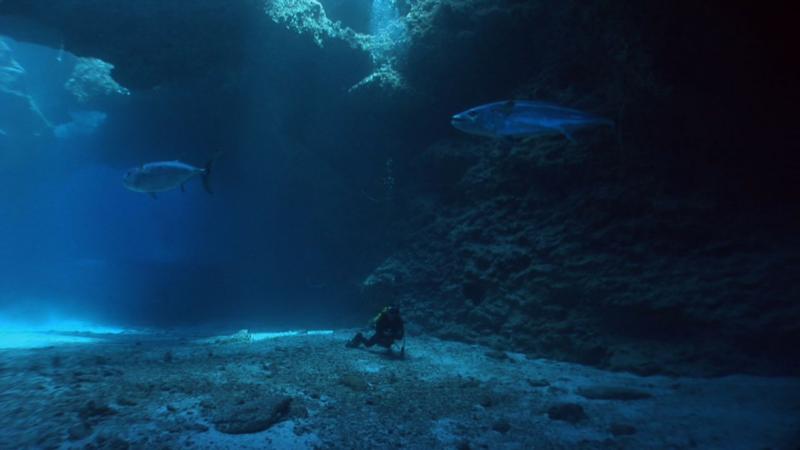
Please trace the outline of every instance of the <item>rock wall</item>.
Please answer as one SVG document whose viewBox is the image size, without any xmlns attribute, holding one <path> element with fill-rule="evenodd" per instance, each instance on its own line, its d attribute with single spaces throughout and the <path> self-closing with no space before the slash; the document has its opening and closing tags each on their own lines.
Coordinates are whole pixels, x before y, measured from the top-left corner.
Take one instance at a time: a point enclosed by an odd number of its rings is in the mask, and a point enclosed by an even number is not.
<svg viewBox="0 0 800 450">
<path fill-rule="evenodd" d="M 481 343 L 541 356 L 642 373 L 680 373 L 777 372 L 798 370 L 791 343 L 800 340 L 797 276 L 797 237 L 788 230 L 744 213 L 728 210 L 709 194 L 677 192 L 660 180 L 617 169 L 607 161 L 611 136 L 574 145 L 557 138 L 515 145 L 510 151 L 482 142 L 445 142 L 431 148 L 420 167 L 435 188 L 419 194 L 420 227 L 396 253 L 385 260 L 364 282 L 364 295 L 378 303 L 393 299 L 401 304 L 410 321 L 441 337 Z M 456 181 L 447 190 L 441 190 L 441 173 Z"/>
<path fill-rule="evenodd" d="M 10 148 L 15 144 L 38 140 L 51 133 L 52 124 L 41 112 L 36 102 L 29 94 L 26 82 L 27 74 L 25 68 L 15 59 L 10 47 L 4 41 L 0 39 L 0 141 L 3 145 L 3 150 Z"/>
<path fill-rule="evenodd" d="M 394 252 L 361 283 L 367 300 L 374 303 L 399 302 L 412 322 L 439 336 L 638 373 L 689 373 L 710 375 L 735 372 L 796 373 L 799 367 L 792 344 L 800 341 L 798 270 L 798 191 L 792 181 L 791 126 L 781 117 L 791 109 L 780 99 L 798 92 L 786 84 L 781 58 L 764 43 L 774 36 L 757 26 L 763 18 L 737 10 L 617 3 L 476 2 L 414 2 L 409 15 L 420 20 L 405 68 L 409 82 L 438 100 L 439 114 L 471 97 L 473 104 L 505 97 L 552 100 L 607 115 L 617 121 L 616 131 L 584 134 L 575 145 L 560 138 L 532 140 L 511 145 L 455 135 L 429 147 L 397 178 L 414 177 L 407 208 L 407 233 Z"/>
</svg>

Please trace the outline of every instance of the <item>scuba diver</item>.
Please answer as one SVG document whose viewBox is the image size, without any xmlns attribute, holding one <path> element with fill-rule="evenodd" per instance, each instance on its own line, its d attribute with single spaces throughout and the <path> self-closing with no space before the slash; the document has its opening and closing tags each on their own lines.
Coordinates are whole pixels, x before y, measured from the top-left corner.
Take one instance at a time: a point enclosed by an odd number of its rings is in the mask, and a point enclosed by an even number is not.
<svg viewBox="0 0 800 450">
<path fill-rule="evenodd" d="M 391 352 L 392 346 L 396 341 L 404 340 L 400 352 L 401 356 L 404 356 L 405 346 L 404 323 L 399 310 L 396 306 L 387 306 L 372 320 L 376 332 L 368 340 L 360 331 L 345 345 L 349 348 L 355 348 L 363 344 L 368 348 L 377 344 L 385 348 Z"/>
</svg>

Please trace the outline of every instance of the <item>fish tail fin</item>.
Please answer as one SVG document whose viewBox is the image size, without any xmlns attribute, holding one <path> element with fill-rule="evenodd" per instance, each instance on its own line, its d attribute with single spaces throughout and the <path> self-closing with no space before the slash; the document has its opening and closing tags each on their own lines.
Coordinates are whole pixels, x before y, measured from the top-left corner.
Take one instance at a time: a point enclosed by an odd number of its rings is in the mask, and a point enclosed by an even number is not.
<svg viewBox="0 0 800 450">
<path fill-rule="evenodd" d="M 216 152 L 206 164 L 204 168 L 204 172 L 202 177 L 202 181 L 204 189 L 208 194 L 213 194 L 213 190 L 211 189 L 210 178 L 212 166 L 216 160 L 222 153 L 221 149 L 220 151 Z"/>
<path fill-rule="evenodd" d="M 203 175 L 202 176 L 202 183 L 205 191 L 209 194 L 213 194 L 210 183 L 210 177 L 212 166 L 214 159 L 210 159 L 205 166 Z"/>
</svg>

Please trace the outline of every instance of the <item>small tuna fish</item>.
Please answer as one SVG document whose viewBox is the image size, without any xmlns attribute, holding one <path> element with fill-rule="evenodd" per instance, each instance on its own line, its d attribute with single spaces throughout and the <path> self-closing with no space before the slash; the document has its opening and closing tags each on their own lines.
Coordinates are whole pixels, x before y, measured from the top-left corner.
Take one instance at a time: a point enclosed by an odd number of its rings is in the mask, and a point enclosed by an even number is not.
<svg viewBox="0 0 800 450">
<path fill-rule="evenodd" d="M 156 198 L 156 193 L 168 191 L 179 187 L 185 192 L 184 183 L 195 176 L 200 175 L 205 189 L 210 195 L 212 193 L 209 183 L 209 178 L 212 160 L 203 168 L 196 167 L 176 160 L 176 161 L 153 162 L 131 169 L 124 175 L 123 182 L 124 186 L 131 191 L 149 194 L 152 198 Z"/>
<path fill-rule="evenodd" d="M 467 133 L 496 138 L 515 137 L 526 137 L 557 133 L 564 135 L 569 141 L 574 141 L 571 132 L 578 129 L 593 126 L 614 126 L 612 121 L 580 111 L 547 103 L 530 101 L 512 100 L 492 103 L 476 107 L 460 113 L 453 116 L 451 122 L 454 127 Z"/>
</svg>

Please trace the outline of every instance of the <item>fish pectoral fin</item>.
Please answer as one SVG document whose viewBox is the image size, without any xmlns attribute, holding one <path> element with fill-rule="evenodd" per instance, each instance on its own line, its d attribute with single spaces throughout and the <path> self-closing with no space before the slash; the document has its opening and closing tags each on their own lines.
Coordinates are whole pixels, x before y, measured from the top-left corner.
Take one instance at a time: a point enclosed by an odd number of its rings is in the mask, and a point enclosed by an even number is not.
<svg viewBox="0 0 800 450">
<path fill-rule="evenodd" d="M 157 196 L 155 192 L 149 192 L 148 194 L 151 198 L 155 200 L 156 198 L 157 200 Z"/>
<path fill-rule="evenodd" d="M 180 188 L 181 188 L 181 192 L 185 192 L 185 183 L 181 183 Z"/>
<path fill-rule="evenodd" d="M 557 129 L 560 133 L 566 137 L 569 142 L 573 143 L 577 142 L 576 141 L 571 133 L 564 128 L 562 127 L 557 128 Z"/>
</svg>

